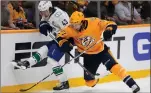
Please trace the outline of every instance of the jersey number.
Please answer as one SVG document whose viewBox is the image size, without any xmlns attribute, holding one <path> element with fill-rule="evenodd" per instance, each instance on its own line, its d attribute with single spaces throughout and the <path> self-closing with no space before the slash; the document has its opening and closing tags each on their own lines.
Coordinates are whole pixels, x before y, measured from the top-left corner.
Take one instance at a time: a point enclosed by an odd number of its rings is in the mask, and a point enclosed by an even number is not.
<svg viewBox="0 0 151 93">
<path fill-rule="evenodd" d="M 64 26 L 68 24 L 67 20 L 65 18 L 62 22 L 62 23 Z"/>
</svg>

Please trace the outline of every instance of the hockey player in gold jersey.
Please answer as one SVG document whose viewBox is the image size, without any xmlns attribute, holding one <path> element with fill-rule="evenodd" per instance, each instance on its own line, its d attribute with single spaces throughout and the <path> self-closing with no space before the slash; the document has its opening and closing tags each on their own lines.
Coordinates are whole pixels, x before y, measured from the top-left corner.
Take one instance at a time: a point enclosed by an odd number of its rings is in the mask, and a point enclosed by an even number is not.
<svg viewBox="0 0 151 93">
<path fill-rule="evenodd" d="M 80 53 L 86 50 L 86 49 L 94 44 L 96 44 L 95 45 L 86 51 L 82 56 L 84 59 L 84 67 L 88 69 L 91 73 L 95 75 L 98 68 L 101 63 L 103 63 L 109 71 L 117 76 L 121 79 L 122 79 L 124 83 L 132 89 L 133 93 L 136 93 L 141 90 L 134 80 L 126 71 L 117 61 L 113 56 L 109 48 L 105 45 L 103 41 L 96 43 L 98 41 L 103 37 L 105 41 L 111 38 L 114 33 L 115 35 L 117 27 L 116 23 L 115 23 L 111 21 L 102 20 L 98 18 L 93 17 L 89 18 L 84 18 L 84 16 L 82 12 L 75 11 L 71 16 L 70 19 L 70 25 L 68 26 L 64 29 L 58 34 L 57 39 L 59 43 L 59 45 L 62 51 L 67 52 L 69 52 L 72 48 L 73 47 L 68 39 L 72 38 L 74 41 L 75 46 L 77 46 L 78 50 L 79 54 Z M 85 72 L 84 73 L 84 77 L 86 85 L 92 87 L 96 85 L 98 81 L 94 78 L 93 78 Z"/>
</svg>

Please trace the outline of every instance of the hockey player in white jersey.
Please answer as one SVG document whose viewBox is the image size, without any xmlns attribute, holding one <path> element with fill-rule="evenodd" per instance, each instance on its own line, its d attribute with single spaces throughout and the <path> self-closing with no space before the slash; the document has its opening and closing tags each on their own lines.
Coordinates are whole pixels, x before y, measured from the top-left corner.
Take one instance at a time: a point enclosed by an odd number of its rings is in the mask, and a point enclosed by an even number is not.
<svg viewBox="0 0 151 93">
<path fill-rule="evenodd" d="M 48 62 L 52 65 L 52 69 L 54 73 L 58 78 L 60 82 L 60 84 L 53 88 L 53 90 L 57 90 L 68 89 L 69 88 L 69 84 L 66 76 L 63 70 L 63 69 L 59 63 L 59 61 L 62 57 L 64 54 L 64 52 L 59 48 L 57 43 L 53 40 L 48 43 L 48 44 L 41 47 L 33 56 L 28 59 L 24 61 L 20 61 L 16 62 L 16 67 L 20 68 L 25 69 L 34 65 L 39 62 L 43 59 L 47 57 L 47 62 Z M 46 35 L 44 36 L 48 36 L 49 33 L 51 33 L 55 36 L 58 32 L 66 26 L 67 26 L 69 22 L 69 18 L 68 14 L 57 7 L 53 7 L 51 1 L 40 1 L 38 7 L 38 11 L 39 9 L 41 17 L 41 21 L 39 25 L 39 29 L 40 33 Z M 72 50 L 72 48 L 68 48 L 68 50 Z"/>
</svg>

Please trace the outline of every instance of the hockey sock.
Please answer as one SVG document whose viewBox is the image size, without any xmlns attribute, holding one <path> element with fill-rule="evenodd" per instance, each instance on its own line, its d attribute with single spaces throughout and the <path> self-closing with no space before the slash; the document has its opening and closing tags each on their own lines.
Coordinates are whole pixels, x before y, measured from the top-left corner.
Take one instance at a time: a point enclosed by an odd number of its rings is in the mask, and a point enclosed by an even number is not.
<svg viewBox="0 0 151 93">
<path fill-rule="evenodd" d="M 41 58 L 40 59 L 40 55 L 41 54 L 37 53 L 32 56 L 34 59 L 35 59 L 37 63 L 40 62 Z"/>
<path fill-rule="evenodd" d="M 110 71 L 114 74 L 118 76 L 119 78 L 123 80 L 123 82 L 127 84 L 130 88 L 135 84 L 137 83 L 132 79 L 134 78 L 131 78 L 131 76 L 127 74 L 126 70 L 119 64 L 117 64 L 113 66 Z"/>
<path fill-rule="evenodd" d="M 52 69 L 55 75 L 56 75 L 60 82 L 64 82 L 67 81 L 67 77 L 63 70 L 63 69 L 59 63 L 51 58 L 48 58 L 47 61 L 52 65 Z"/>
<path fill-rule="evenodd" d="M 47 57 L 48 49 L 49 48 L 45 45 L 41 47 L 40 48 L 32 57 L 31 56 L 28 60 L 26 60 L 30 62 L 30 66 L 34 65 L 39 62 L 43 59 Z"/>
<path fill-rule="evenodd" d="M 57 66 L 52 68 L 55 75 L 58 76 L 62 74 L 63 72 L 63 70 L 61 66 Z"/>
<path fill-rule="evenodd" d="M 41 61 L 40 54 L 38 53 L 36 53 L 26 61 L 29 61 L 30 65 L 30 66 L 34 65 L 39 62 Z"/>
<path fill-rule="evenodd" d="M 64 82 L 67 81 L 67 78 L 64 72 L 62 67 L 60 66 L 55 66 L 57 67 L 53 67 L 52 69 L 55 75 L 56 75 L 60 82 Z"/>
<path fill-rule="evenodd" d="M 136 83 L 133 78 L 129 75 L 130 76 L 125 77 L 123 80 L 123 82 L 127 84 L 130 88 L 135 84 L 136 84 Z"/>
<path fill-rule="evenodd" d="M 119 78 L 123 80 L 127 75 L 128 77 L 128 75 L 125 69 L 119 64 L 115 64 L 111 69 L 110 71 L 114 74 L 118 76 Z"/>
</svg>

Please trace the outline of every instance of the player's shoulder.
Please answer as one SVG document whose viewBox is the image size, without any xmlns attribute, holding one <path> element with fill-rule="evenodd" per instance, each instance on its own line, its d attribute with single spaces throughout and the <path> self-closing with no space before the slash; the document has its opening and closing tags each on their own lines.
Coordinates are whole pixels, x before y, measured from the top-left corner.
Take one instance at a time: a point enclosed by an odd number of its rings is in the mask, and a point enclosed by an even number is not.
<svg viewBox="0 0 151 93">
<path fill-rule="evenodd" d="M 55 10 L 58 11 L 64 11 L 58 7 L 54 7 Z"/>
<path fill-rule="evenodd" d="M 63 35 L 65 33 L 68 35 L 72 35 L 73 33 L 74 32 L 72 27 L 68 26 L 67 26 L 61 30 L 58 34 L 62 35 L 61 34 Z"/>
<path fill-rule="evenodd" d="M 71 34 L 75 31 L 69 24 L 68 26 L 67 26 L 63 29 L 66 33 Z"/>
<path fill-rule="evenodd" d="M 100 23 L 105 24 L 112 24 L 116 25 L 116 23 L 114 21 L 102 20 L 101 19 Z"/>
<path fill-rule="evenodd" d="M 86 21 L 87 19 L 88 24 L 92 25 L 97 24 L 99 24 L 101 20 L 100 18 L 94 17 L 88 17 L 90 18 L 85 18 Z"/>
<path fill-rule="evenodd" d="M 96 17 L 88 17 L 90 18 L 86 18 L 84 19 L 90 22 L 96 22 L 99 21 L 97 22 L 101 21 L 101 19 Z"/>
<path fill-rule="evenodd" d="M 60 9 L 56 7 L 54 7 L 54 10 L 49 19 L 50 20 L 56 21 L 60 19 L 62 17 L 63 11 Z"/>
<path fill-rule="evenodd" d="M 54 7 L 54 9 L 57 10 L 53 13 L 55 14 L 59 14 L 57 15 L 61 14 L 59 15 L 64 14 L 66 13 L 66 12 L 62 10 L 58 7 Z"/>
<path fill-rule="evenodd" d="M 51 16 L 52 17 L 56 20 L 62 19 L 62 18 L 66 17 L 66 12 L 57 7 L 54 7 L 55 11 Z"/>
</svg>

